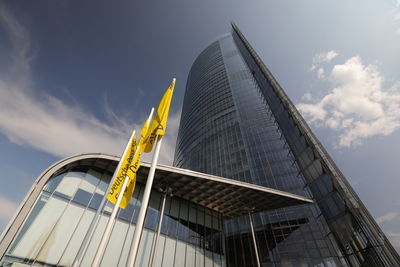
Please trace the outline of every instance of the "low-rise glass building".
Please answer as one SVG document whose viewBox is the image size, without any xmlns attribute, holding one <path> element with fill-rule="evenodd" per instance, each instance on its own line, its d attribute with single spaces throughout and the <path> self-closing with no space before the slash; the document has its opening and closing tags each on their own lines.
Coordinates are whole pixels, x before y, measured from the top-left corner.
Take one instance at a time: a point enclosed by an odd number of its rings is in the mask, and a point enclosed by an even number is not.
<svg viewBox="0 0 400 267">
<path fill-rule="evenodd" d="M 223 224 L 224 219 L 237 217 L 247 213 L 250 207 L 255 211 L 308 202 L 305 198 L 218 177 L 166 166 L 158 166 L 147 212 L 136 263 L 137 266 L 226 266 Z M 28 193 L 15 216 L 1 237 L 0 246 L 1 266 L 72 266 L 77 257 L 78 252 L 98 209 L 119 159 L 117 157 L 100 154 L 86 154 L 60 161 L 45 171 L 36 181 Z M 138 174 L 138 182 L 128 208 L 119 210 L 110 239 L 101 262 L 101 266 L 126 266 L 127 260 L 144 189 L 144 183 L 150 166 L 144 162 Z M 90 266 L 92 262 L 112 209 L 112 204 L 107 201 L 99 218 L 94 232 L 83 255 L 77 266 Z M 160 217 L 160 208 L 164 194 L 166 195 L 166 200 L 158 246 L 154 245 Z M 167 188 L 168 194 L 164 193 Z"/>
</svg>

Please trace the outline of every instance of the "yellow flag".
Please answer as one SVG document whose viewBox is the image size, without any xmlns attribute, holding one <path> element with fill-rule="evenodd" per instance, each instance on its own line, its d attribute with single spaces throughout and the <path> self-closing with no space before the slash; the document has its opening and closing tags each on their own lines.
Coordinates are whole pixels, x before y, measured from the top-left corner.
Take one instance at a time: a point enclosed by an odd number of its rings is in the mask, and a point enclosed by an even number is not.
<svg viewBox="0 0 400 267">
<path fill-rule="evenodd" d="M 146 145 L 146 139 L 149 133 L 149 128 L 151 124 L 151 119 L 153 118 L 148 118 L 144 124 L 140 132 L 141 136 L 139 142 L 140 146 L 139 151 L 141 153 Z"/>
<path fill-rule="evenodd" d="M 138 145 L 139 148 L 134 155 L 128 170 L 126 174 L 130 179 L 130 180 L 125 191 L 121 202 L 120 207 L 121 208 L 125 209 L 128 205 L 133 194 L 135 188 L 136 180 L 136 174 L 140 166 L 140 156 L 143 150 L 143 145 L 140 144 L 142 144 L 144 139 L 147 135 L 148 130 L 150 123 L 151 118 L 148 118 L 144 124 L 141 130 L 141 136 Z"/>
<path fill-rule="evenodd" d="M 129 149 L 122 160 L 122 162 L 118 170 L 116 170 L 116 175 L 107 197 L 107 198 L 111 203 L 115 204 L 116 202 L 126 176 L 127 176 L 129 168 L 131 165 L 132 160 L 136 150 L 137 145 L 136 142 L 136 136 L 133 136 L 133 137 L 128 145 Z"/>
<path fill-rule="evenodd" d="M 129 144 L 130 150 L 126 153 L 118 170 L 112 186 L 108 194 L 107 199 L 111 202 L 115 204 L 122 187 L 125 177 L 128 176 L 129 180 L 127 187 L 124 192 L 122 200 L 119 207 L 125 209 L 128 205 L 134 190 L 136 182 L 136 174 L 140 166 L 140 156 L 142 152 L 150 152 L 155 141 L 157 135 L 163 136 L 165 132 L 171 100 L 175 84 L 175 80 L 174 78 L 171 84 L 165 93 L 158 106 L 154 120 L 148 119 L 144 124 L 141 130 L 141 136 L 137 147 L 136 142 L 136 137 L 134 136 Z"/>
<path fill-rule="evenodd" d="M 138 150 L 132 160 L 131 164 L 127 172 L 127 176 L 129 176 L 130 180 L 125 191 L 121 202 L 120 207 L 121 208 L 125 209 L 128 205 L 129 203 L 135 188 L 136 180 L 136 174 L 140 166 L 140 154 Z"/>
<path fill-rule="evenodd" d="M 165 93 L 160 102 L 157 108 L 156 114 L 149 128 L 148 132 L 149 132 L 144 142 L 145 144 L 144 148 L 144 152 L 149 152 L 151 151 L 157 135 L 163 136 L 165 133 L 167 122 L 170 105 L 175 85 L 175 80 L 174 78 L 171 84 Z"/>
<path fill-rule="evenodd" d="M 127 174 L 132 180 L 132 178 L 137 172 L 140 166 L 140 154 L 142 153 L 136 153 L 134 156 L 127 172 Z"/>
<path fill-rule="evenodd" d="M 130 178 L 131 178 L 128 183 L 126 190 L 125 190 L 123 198 L 119 207 L 123 209 L 125 209 L 128 205 L 133 194 L 135 188 L 136 180 L 136 173 L 133 178 L 133 180 L 131 176 Z"/>
</svg>

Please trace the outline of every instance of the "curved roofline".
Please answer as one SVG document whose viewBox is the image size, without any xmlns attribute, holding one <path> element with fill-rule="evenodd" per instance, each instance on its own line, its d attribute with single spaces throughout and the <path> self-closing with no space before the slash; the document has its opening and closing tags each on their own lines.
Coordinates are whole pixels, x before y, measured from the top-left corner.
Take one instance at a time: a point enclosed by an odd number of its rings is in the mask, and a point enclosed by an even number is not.
<svg viewBox="0 0 400 267">
<path fill-rule="evenodd" d="M 30 188 L 14 214 L 0 236 L 0 258 L 3 257 L 8 247 L 4 247 L 4 241 L 6 244 L 8 239 L 12 240 L 15 236 L 29 212 L 41 191 L 43 187 L 52 176 L 55 173 L 60 169 L 72 163 L 80 160 L 93 158 L 100 159 L 106 159 L 115 161 L 119 161 L 119 157 L 111 155 L 99 153 L 88 153 L 67 157 L 69 158 L 62 159 L 56 162 L 42 172 L 36 179 Z M 17 222 L 21 222 L 17 225 L 15 223 Z"/>
</svg>

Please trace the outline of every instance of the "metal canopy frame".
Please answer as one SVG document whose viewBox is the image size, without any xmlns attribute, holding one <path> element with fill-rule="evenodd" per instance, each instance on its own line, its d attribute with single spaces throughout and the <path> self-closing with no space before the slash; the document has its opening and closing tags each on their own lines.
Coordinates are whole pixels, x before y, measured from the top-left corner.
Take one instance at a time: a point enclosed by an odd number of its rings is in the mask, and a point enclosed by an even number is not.
<svg viewBox="0 0 400 267">
<path fill-rule="evenodd" d="M 162 165 L 157 165 L 156 174 L 154 179 L 153 188 L 161 190 L 168 188 L 173 192 L 174 196 L 182 198 L 206 207 L 221 213 L 225 218 L 229 219 L 246 215 L 250 209 L 254 213 L 297 205 L 313 203 L 312 199 L 290 193 L 274 189 L 238 181 L 188 170 Z M 138 174 L 138 182 L 144 183 L 150 166 L 148 163 L 142 163 L 142 167 Z"/>
</svg>

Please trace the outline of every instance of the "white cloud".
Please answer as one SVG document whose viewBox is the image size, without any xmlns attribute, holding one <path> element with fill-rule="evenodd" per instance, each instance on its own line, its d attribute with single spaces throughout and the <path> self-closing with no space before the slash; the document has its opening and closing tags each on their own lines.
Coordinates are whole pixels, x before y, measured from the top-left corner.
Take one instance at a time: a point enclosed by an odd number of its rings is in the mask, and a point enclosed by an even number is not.
<svg viewBox="0 0 400 267">
<path fill-rule="evenodd" d="M 332 50 L 331 51 L 320 53 L 315 55 L 312 61 L 312 66 L 310 69 L 310 70 L 314 70 L 322 63 L 328 63 L 336 57 L 338 56 L 338 53 Z M 318 69 L 318 74 L 321 75 L 323 75 L 323 69 L 321 68 Z"/>
<path fill-rule="evenodd" d="M 7 224 L 16 211 L 18 207 L 18 204 L 7 199 L 1 196 L 0 197 L 0 224 L 4 225 L 8 225 Z M 3 228 L 1 227 L 0 227 L 1 230 Z"/>
<path fill-rule="evenodd" d="M 313 62 L 316 63 L 320 63 L 324 62 L 328 63 L 333 59 L 338 56 L 338 53 L 332 50 L 330 51 L 318 54 L 315 57 L 314 55 Z"/>
<path fill-rule="evenodd" d="M 13 84 L 0 83 L 0 131 L 4 133 L 12 142 L 19 144 L 27 145 L 38 150 L 41 150 L 60 157 L 70 156 L 78 153 L 101 152 L 116 154 L 121 150 L 129 134 L 125 132 L 120 128 L 105 124 L 76 106 L 71 106 L 49 95 L 42 93 L 38 97 L 31 95 L 22 88 L 10 88 Z"/>
<path fill-rule="evenodd" d="M 117 115 L 105 100 L 104 109 L 111 123 L 101 121 L 76 103 L 67 103 L 42 91 L 34 90 L 32 85 L 34 81 L 31 74 L 30 38 L 28 32 L 23 28 L 8 9 L 0 4 L 0 25 L 6 29 L 13 44 L 12 65 L 9 69 L 9 73 L 2 73 L 0 77 L 0 132 L 7 136 L 10 141 L 52 154 L 59 157 L 65 157 L 82 153 L 99 152 L 120 155 L 126 143 L 133 128 L 139 130 L 143 122 L 129 123 L 122 117 Z M 165 138 L 160 158 L 165 163 L 172 163 L 174 140 L 179 122 L 179 114 L 171 114 L 168 127 L 169 132 Z"/>
<path fill-rule="evenodd" d="M 390 212 L 386 214 L 377 218 L 376 221 L 378 224 L 382 224 L 382 223 L 391 221 L 399 217 L 399 214 L 396 212 Z"/>
<path fill-rule="evenodd" d="M 10 68 L 10 72 L 8 75 L 22 76 L 26 77 L 30 75 L 30 64 L 33 58 L 30 39 L 29 34 L 26 30 L 15 18 L 12 13 L 8 10 L 4 4 L 0 3 L 0 26 L 4 26 L 4 28 L 9 34 L 10 40 L 14 47 L 14 52 L 10 56 L 13 62 L 13 66 Z"/>
<path fill-rule="evenodd" d="M 345 147 L 360 145 L 367 138 L 378 135 L 389 135 L 400 128 L 400 95 L 398 83 L 391 88 L 387 89 L 383 87 L 384 78 L 373 65 L 365 65 L 359 56 L 354 56 L 342 64 L 335 65 L 327 76 L 325 80 L 330 83 L 333 88 L 323 97 L 310 103 L 301 103 L 296 106 L 308 121 L 319 127 L 323 126 L 339 132 L 339 136 L 338 145 Z"/>
<path fill-rule="evenodd" d="M 311 101 L 312 99 L 312 94 L 308 92 L 309 93 L 304 94 L 301 98 L 301 100 L 306 101 Z"/>
<path fill-rule="evenodd" d="M 400 233 L 393 232 L 390 232 L 386 233 L 394 248 L 396 248 L 398 251 L 400 248 Z"/>
<path fill-rule="evenodd" d="M 169 116 L 166 134 L 163 138 L 164 139 L 161 148 L 159 162 L 162 164 L 172 165 L 174 154 L 176 141 L 178 133 L 181 114 L 181 111 L 179 111 L 174 113 Z"/>
<path fill-rule="evenodd" d="M 319 68 L 317 72 L 319 80 L 320 79 L 324 79 L 325 78 L 324 73 L 324 69 L 323 68 Z"/>
<path fill-rule="evenodd" d="M 397 33 L 399 33 L 400 35 L 400 4 L 400 0 L 395 0 L 394 3 L 394 9 L 393 7 L 392 12 L 393 20 L 397 28 Z"/>
<path fill-rule="evenodd" d="M 400 21 L 400 13 L 399 13 L 395 15 L 394 18 L 395 21 Z"/>
</svg>

